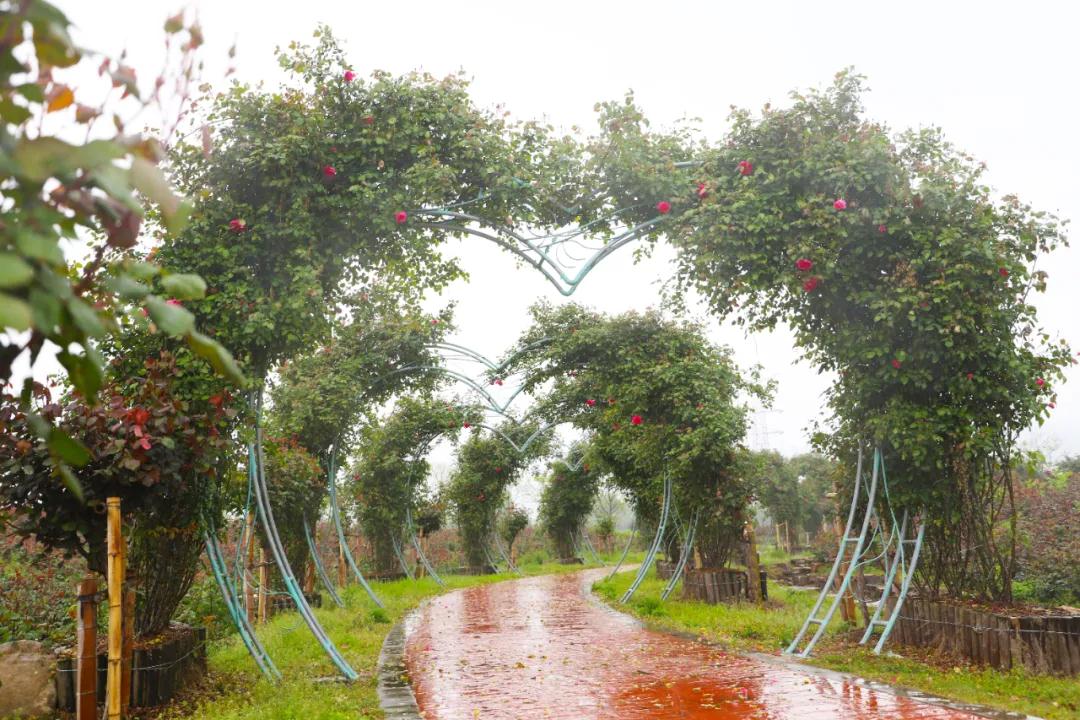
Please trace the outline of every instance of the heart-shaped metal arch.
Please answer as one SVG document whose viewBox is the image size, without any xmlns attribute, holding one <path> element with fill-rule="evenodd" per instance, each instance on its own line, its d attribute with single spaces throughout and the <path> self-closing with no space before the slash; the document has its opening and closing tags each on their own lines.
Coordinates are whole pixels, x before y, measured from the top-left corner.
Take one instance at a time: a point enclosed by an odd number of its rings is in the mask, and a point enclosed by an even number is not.
<svg viewBox="0 0 1080 720">
<path fill-rule="evenodd" d="M 432 219 L 427 221 L 421 220 L 414 223 L 420 227 L 460 234 L 468 234 L 488 240 L 520 257 L 530 266 L 540 271 L 563 296 L 570 296 L 599 262 L 623 246 L 648 235 L 652 228 L 664 219 L 660 216 L 637 224 L 612 237 L 599 249 L 586 259 L 583 265 L 573 274 L 553 255 L 552 249 L 568 242 L 576 242 L 587 233 L 589 227 L 595 223 L 574 228 L 566 233 L 530 238 L 509 228 L 497 227 L 485 228 L 486 219 L 471 214 L 454 210 L 421 208 L 409 214 Z"/>
<path fill-rule="evenodd" d="M 511 226 L 495 225 L 489 220 L 465 211 L 468 207 L 483 200 L 485 195 L 481 194 L 475 198 L 439 208 L 423 207 L 408 212 L 405 216 L 418 218 L 410 221 L 421 227 L 458 234 L 468 234 L 488 240 L 520 257 L 529 265 L 540 271 L 564 296 L 572 295 L 584 279 L 603 259 L 622 247 L 651 233 L 665 216 L 659 215 L 643 222 L 630 225 L 610 236 L 601 230 L 622 223 L 620 217 L 646 206 L 641 204 L 617 209 L 600 218 L 583 224 L 574 224 L 560 230 L 545 232 L 519 232 Z M 584 261 L 575 271 L 562 263 L 554 254 L 560 250 L 574 261 Z M 588 248 L 582 240 L 599 229 L 602 245 L 598 248 Z M 700 159 L 674 162 L 671 167 L 675 169 L 684 169 L 703 165 Z M 565 248 L 574 245 L 591 254 L 580 258 L 573 257 Z M 560 207 L 570 220 L 580 213 L 580 207 Z M 518 187 L 526 187 L 530 185 L 527 181 L 513 177 L 512 182 Z"/>
</svg>

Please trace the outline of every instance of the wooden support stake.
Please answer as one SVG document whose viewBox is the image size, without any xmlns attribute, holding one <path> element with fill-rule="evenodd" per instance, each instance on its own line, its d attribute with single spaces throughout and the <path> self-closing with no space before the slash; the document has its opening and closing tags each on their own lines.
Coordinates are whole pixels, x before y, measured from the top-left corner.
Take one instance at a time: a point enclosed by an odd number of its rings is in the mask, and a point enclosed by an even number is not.
<svg viewBox="0 0 1080 720">
<path fill-rule="evenodd" d="M 120 497 L 109 497 L 107 501 L 107 569 L 108 595 L 108 654 L 106 696 L 106 716 L 108 720 L 119 720 L 122 716 L 122 649 L 123 617 L 123 562 Z"/>
<path fill-rule="evenodd" d="M 130 704 L 132 692 L 134 645 L 134 629 L 136 594 L 134 588 L 128 587 L 124 589 L 123 602 L 122 666 L 121 683 L 121 711 L 123 715 L 127 715 Z"/>
<path fill-rule="evenodd" d="M 97 720 L 97 699 L 96 695 L 97 681 L 97 601 L 98 581 L 92 577 L 87 577 L 77 585 L 78 601 L 76 687 L 76 720 Z"/>
<path fill-rule="evenodd" d="M 747 551 L 748 589 L 750 598 L 754 603 L 762 603 L 762 596 L 760 582 L 760 571 L 759 558 L 756 546 L 756 540 L 753 523 L 748 521 L 744 527 L 744 531 L 748 544 Z"/>
<path fill-rule="evenodd" d="M 339 542 L 339 549 L 337 566 L 338 576 L 338 587 L 343 588 L 347 585 L 346 567 L 346 563 L 344 551 L 344 545 Z"/>
<path fill-rule="evenodd" d="M 258 622 L 265 623 L 267 619 L 268 605 L 268 567 L 265 558 L 265 549 L 260 548 L 259 553 L 259 581 L 260 585 L 259 589 L 258 606 Z"/>
<path fill-rule="evenodd" d="M 306 595 L 310 596 L 314 594 L 315 578 L 315 569 L 313 560 L 309 559 L 305 564 L 304 574 L 303 591 Z"/>
<path fill-rule="evenodd" d="M 246 520 L 245 530 L 241 540 L 247 543 L 245 570 L 243 577 L 243 584 L 245 603 L 245 610 L 249 624 L 254 624 L 256 611 L 254 595 L 254 589 L 251 582 L 251 577 L 254 571 L 254 555 L 255 551 L 254 522 L 255 518 L 253 513 L 249 513 Z"/>
</svg>

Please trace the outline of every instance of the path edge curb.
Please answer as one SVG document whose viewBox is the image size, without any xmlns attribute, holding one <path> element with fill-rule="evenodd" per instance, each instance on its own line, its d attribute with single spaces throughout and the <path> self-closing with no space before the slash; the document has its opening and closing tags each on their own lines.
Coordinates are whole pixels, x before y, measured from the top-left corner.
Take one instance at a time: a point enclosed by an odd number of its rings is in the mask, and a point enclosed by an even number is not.
<svg viewBox="0 0 1080 720">
<path fill-rule="evenodd" d="M 377 693 L 380 706 L 387 720 L 423 720 L 412 687 L 405 664 L 404 655 L 406 638 L 405 625 L 426 603 L 426 601 L 410 611 L 397 623 L 389 631 L 382 644 L 377 664 Z"/>
</svg>

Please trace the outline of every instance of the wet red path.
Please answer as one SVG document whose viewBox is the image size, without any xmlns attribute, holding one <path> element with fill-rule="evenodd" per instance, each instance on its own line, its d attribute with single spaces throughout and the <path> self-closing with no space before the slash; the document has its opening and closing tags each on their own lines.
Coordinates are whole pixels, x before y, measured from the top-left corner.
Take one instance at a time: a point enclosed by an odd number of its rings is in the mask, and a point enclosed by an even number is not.
<svg viewBox="0 0 1080 720">
<path fill-rule="evenodd" d="M 723 652 L 701 644 L 646 630 L 630 619 L 606 609 L 584 595 L 587 583 L 603 574 L 597 570 L 569 575 L 538 577 L 467 589 L 435 598 L 409 621 L 406 659 L 419 705 L 427 720 L 458 720 L 506 718 L 557 718 L 590 719 L 687 718 L 721 720 L 741 718 L 797 719 L 888 718 L 892 720 L 971 720 L 975 716 L 876 691 L 838 677 L 818 675 L 790 667 Z"/>
</svg>

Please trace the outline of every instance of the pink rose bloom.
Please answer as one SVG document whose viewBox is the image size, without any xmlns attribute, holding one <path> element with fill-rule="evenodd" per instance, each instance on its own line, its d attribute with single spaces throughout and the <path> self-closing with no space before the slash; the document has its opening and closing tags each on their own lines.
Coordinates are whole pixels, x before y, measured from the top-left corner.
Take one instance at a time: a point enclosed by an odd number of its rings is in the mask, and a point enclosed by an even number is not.
<svg viewBox="0 0 1080 720">
<path fill-rule="evenodd" d="M 847 206 L 846 200 L 840 199 L 836 199 L 833 205 L 836 210 L 841 211 L 845 210 Z"/>
</svg>

